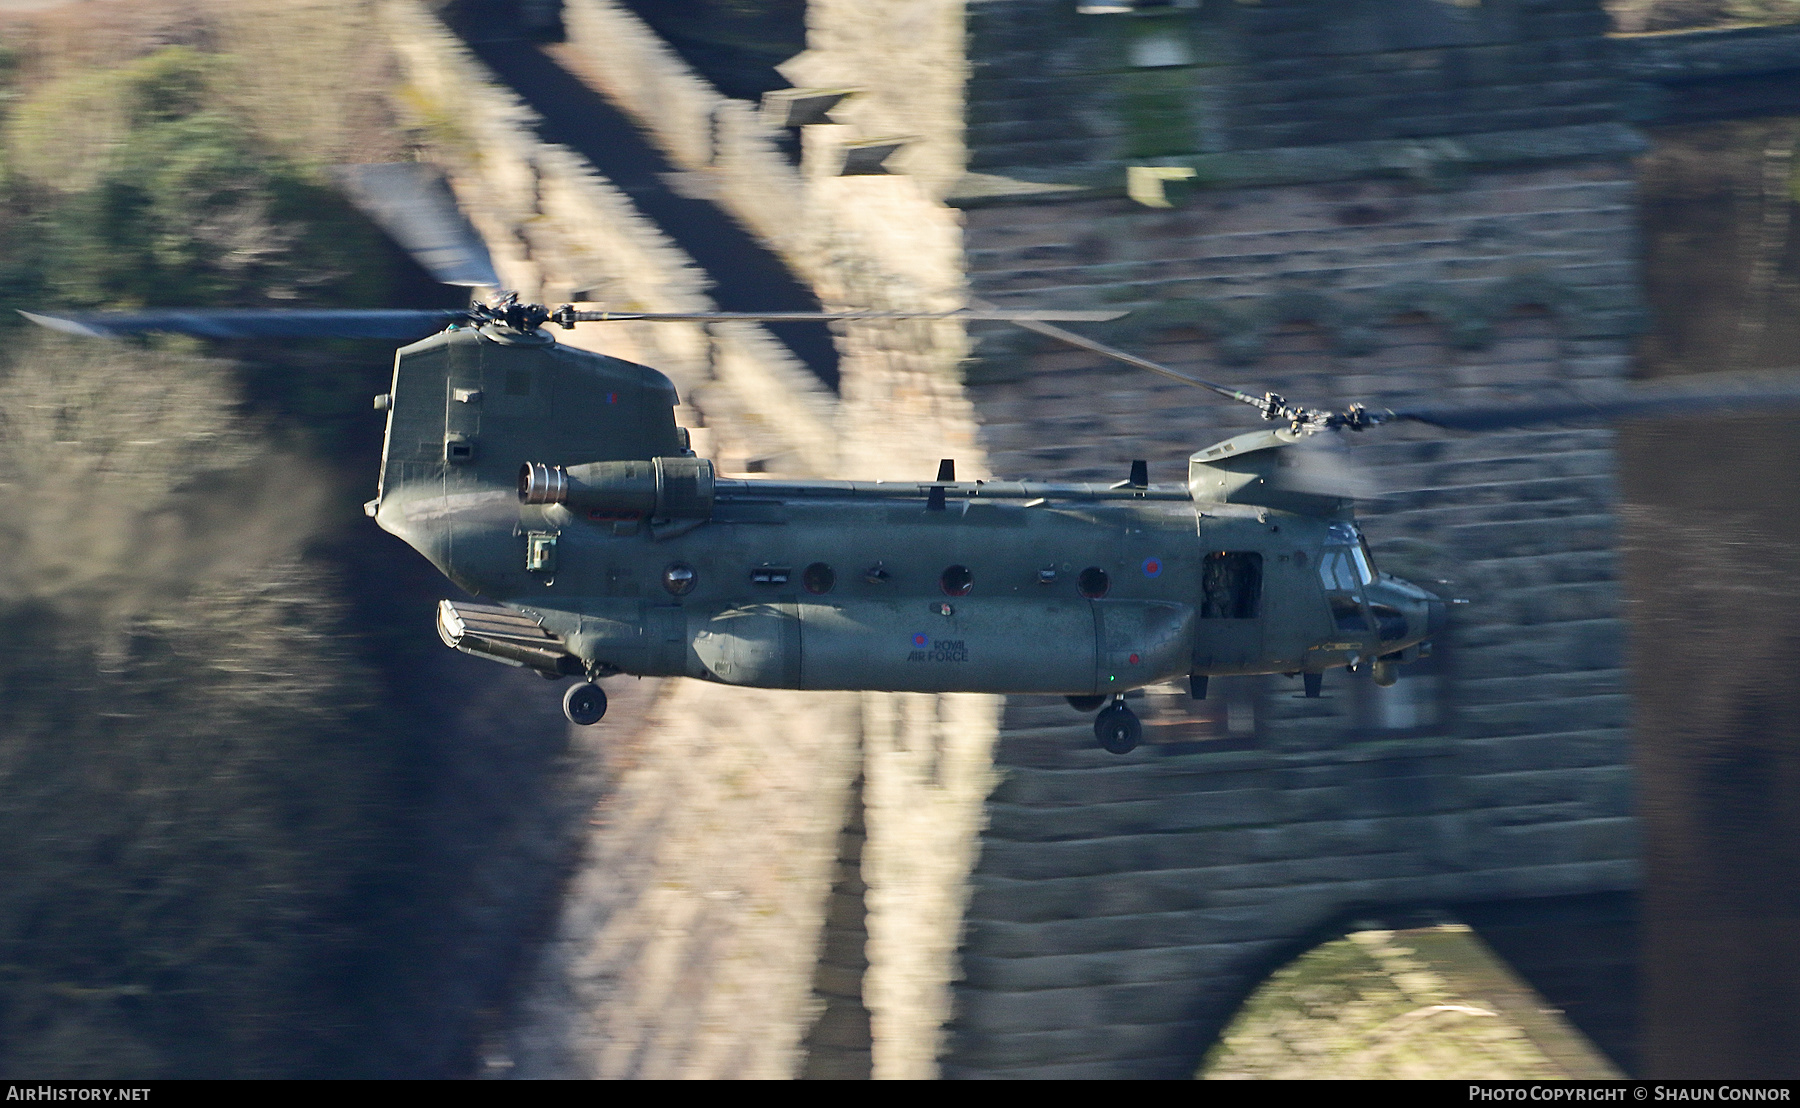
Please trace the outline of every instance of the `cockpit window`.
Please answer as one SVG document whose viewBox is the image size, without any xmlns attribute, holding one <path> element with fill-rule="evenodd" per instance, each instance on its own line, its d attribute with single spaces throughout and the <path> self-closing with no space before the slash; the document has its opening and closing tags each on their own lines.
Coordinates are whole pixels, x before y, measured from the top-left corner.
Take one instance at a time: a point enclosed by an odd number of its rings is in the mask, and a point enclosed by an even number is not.
<svg viewBox="0 0 1800 1108">
<path fill-rule="evenodd" d="M 1326 548 L 1320 560 L 1319 569 L 1322 582 L 1328 591 L 1343 592 L 1355 592 L 1358 584 L 1355 566 L 1346 550 Z"/>
<path fill-rule="evenodd" d="M 1376 573 L 1363 538 L 1352 524 L 1339 522 L 1329 526 L 1319 565 L 1321 580 L 1328 591 L 1355 592 L 1359 585 L 1370 585 L 1376 580 Z"/>
</svg>

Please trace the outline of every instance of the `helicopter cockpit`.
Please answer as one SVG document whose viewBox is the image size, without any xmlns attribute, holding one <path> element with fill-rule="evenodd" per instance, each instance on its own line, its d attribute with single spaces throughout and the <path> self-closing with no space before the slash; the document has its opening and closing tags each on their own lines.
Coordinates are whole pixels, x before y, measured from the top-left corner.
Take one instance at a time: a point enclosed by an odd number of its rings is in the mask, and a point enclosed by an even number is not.
<svg viewBox="0 0 1800 1108">
<path fill-rule="evenodd" d="M 1366 599 L 1364 590 L 1377 582 L 1377 574 L 1365 540 L 1352 522 L 1334 522 L 1329 525 L 1319 559 L 1319 575 L 1330 605 L 1335 629 L 1339 632 L 1359 635 L 1366 634 L 1369 628 L 1365 608 Z"/>
<path fill-rule="evenodd" d="M 1379 572 L 1364 537 L 1354 523 L 1341 521 L 1329 523 L 1319 555 L 1318 571 L 1337 635 L 1361 639 L 1369 645 L 1364 658 L 1375 665 L 1377 684 L 1391 684 L 1393 661 L 1402 660 L 1399 652 L 1441 631 L 1445 623 L 1445 607 L 1442 601 L 1409 582 Z"/>
<path fill-rule="evenodd" d="M 1323 552 L 1320 561 L 1320 575 L 1327 589 L 1353 593 L 1375 581 L 1374 564 L 1365 540 L 1354 524 L 1347 522 L 1335 522 L 1328 525 Z"/>
</svg>

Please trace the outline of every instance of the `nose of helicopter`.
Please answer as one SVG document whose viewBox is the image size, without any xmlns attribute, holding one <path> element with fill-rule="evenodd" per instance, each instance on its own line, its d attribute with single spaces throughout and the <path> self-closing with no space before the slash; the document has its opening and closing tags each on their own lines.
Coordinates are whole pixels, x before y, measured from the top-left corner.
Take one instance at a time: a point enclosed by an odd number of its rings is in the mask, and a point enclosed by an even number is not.
<svg viewBox="0 0 1800 1108">
<path fill-rule="evenodd" d="M 1427 641 L 1437 638 L 1447 629 L 1449 606 L 1447 602 L 1435 596 L 1430 596 L 1426 602 L 1426 616 L 1422 639 Z"/>
</svg>

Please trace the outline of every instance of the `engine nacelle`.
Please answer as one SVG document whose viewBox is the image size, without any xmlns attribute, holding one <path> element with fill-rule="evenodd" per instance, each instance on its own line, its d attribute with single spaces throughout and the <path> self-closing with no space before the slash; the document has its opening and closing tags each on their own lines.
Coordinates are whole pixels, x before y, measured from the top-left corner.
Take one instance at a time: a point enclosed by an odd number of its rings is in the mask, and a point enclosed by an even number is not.
<svg viewBox="0 0 1800 1108">
<path fill-rule="evenodd" d="M 518 479 L 519 500 L 526 505 L 562 504 L 574 511 L 615 518 L 704 519 L 711 515 L 715 489 L 714 467 L 709 459 L 686 457 L 658 457 L 642 460 L 598 462 L 566 467 L 527 462 L 521 466 Z"/>
</svg>

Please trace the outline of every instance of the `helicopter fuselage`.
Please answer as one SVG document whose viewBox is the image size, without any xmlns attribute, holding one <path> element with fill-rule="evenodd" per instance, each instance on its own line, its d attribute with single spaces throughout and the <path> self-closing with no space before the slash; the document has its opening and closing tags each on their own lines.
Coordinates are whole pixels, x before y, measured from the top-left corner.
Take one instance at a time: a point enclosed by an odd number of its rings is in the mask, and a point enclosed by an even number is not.
<svg viewBox="0 0 1800 1108">
<path fill-rule="evenodd" d="M 1188 675 L 1309 672 L 1412 652 L 1442 624 L 1442 602 L 1403 580 L 1374 572 L 1352 525 L 1268 509 L 1191 501 L 1184 490 L 993 484 L 946 485 L 943 507 L 933 508 L 929 484 L 721 480 L 706 519 L 660 521 L 618 509 L 521 504 L 513 492 L 394 496 L 382 515 L 463 588 L 535 618 L 577 664 L 544 658 L 535 665 L 546 672 L 683 676 L 758 687 L 1105 695 Z M 484 654 L 478 635 L 464 648 Z"/>
<path fill-rule="evenodd" d="M 467 331 L 438 336 L 402 350 L 395 374 L 382 493 L 370 512 L 462 587 L 503 609 L 445 602 L 438 621 L 446 642 L 468 652 L 558 675 L 682 676 L 761 688 L 1108 695 L 1185 676 L 1321 672 L 1334 666 L 1410 660 L 1444 623 L 1443 601 L 1401 579 L 1377 573 L 1345 507 L 1319 514 L 1207 497 L 1213 485 L 1241 492 L 1261 479 L 1197 462 L 1187 487 L 935 481 L 899 483 L 716 478 L 709 462 L 689 455 L 672 421 L 673 391 L 653 370 L 541 343 L 499 341 Z M 1238 438 L 1234 462 L 1266 448 L 1262 432 Z"/>
</svg>

